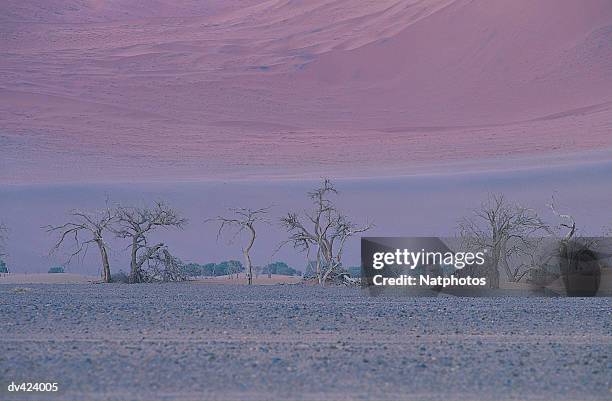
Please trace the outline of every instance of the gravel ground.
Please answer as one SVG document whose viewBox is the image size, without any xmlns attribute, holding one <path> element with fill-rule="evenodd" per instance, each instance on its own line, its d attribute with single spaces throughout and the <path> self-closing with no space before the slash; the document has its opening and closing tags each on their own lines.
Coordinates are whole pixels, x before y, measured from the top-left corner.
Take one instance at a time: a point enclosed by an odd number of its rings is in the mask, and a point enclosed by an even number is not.
<svg viewBox="0 0 612 401">
<path fill-rule="evenodd" d="M 71 400 L 290 400 L 409 399 L 416 400 L 608 400 L 612 398 L 612 300 L 608 298 L 580 299 L 558 298 L 370 298 L 357 289 L 296 286 L 247 287 L 219 285 L 171 284 L 167 285 L 32 285 L 20 292 L 12 285 L 0 285 L 0 400 L 62 399 Z M 61 390 L 55 395 L 9 394 L 6 389 L 9 382 L 58 381 Z"/>
</svg>

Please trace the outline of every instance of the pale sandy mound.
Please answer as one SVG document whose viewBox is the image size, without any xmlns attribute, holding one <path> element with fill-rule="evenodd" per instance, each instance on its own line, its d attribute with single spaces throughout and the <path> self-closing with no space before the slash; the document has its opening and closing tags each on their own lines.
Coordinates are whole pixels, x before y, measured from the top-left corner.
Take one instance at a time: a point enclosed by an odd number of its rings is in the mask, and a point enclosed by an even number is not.
<svg viewBox="0 0 612 401">
<path fill-rule="evenodd" d="M 100 283 L 100 278 L 93 276 L 89 276 L 67 273 L 44 274 L 46 273 L 22 274 L 9 273 L 11 274 L 0 274 L 0 284 L 77 284 Z M 247 285 L 247 279 L 245 274 L 240 274 L 237 279 L 235 275 L 230 276 L 222 276 L 192 280 L 193 283 L 214 284 L 241 285 Z M 301 282 L 301 277 L 278 275 L 274 275 L 270 278 L 266 275 L 260 275 L 254 279 L 253 284 L 258 285 L 295 284 Z"/>
<path fill-rule="evenodd" d="M 289 276 L 273 274 L 269 279 L 267 275 L 261 275 L 254 277 L 253 282 L 254 285 L 265 285 L 288 284 L 295 284 L 301 282 L 303 278 L 296 276 Z M 239 274 L 237 279 L 235 275 L 229 276 L 222 276 L 202 278 L 191 281 L 193 282 L 205 284 L 246 285 L 249 283 L 245 274 Z"/>
<path fill-rule="evenodd" d="M 99 277 L 81 275 L 68 273 L 61 273 L 47 274 L 43 273 L 25 274 L 19 274 L 12 273 L 8 274 L 0 274 L 0 284 L 83 284 L 99 282 Z"/>
<path fill-rule="evenodd" d="M 2 40 L 0 103 L 2 162 L 0 182 L 141 179 L 321 176 L 332 172 L 337 176 L 400 174 L 447 164 L 455 172 L 457 163 L 504 160 L 523 155 L 522 166 L 555 157 L 567 164 L 566 155 L 612 149 L 612 84 L 612 2 L 608 0 L 337 0 L 153 1 L 149 2 L 52 0 L 2 1 L 0 33 Z"/>
</svg>

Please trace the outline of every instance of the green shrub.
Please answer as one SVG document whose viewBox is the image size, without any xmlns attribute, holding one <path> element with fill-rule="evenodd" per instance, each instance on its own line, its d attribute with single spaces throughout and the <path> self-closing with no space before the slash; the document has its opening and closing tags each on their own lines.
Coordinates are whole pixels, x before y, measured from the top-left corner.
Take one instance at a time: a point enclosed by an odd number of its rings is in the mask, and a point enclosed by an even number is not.
<svg viewBox="0 0 612 401">
<path fill-rule="evenodd" d="M 217 264 L 213 263 L 208 263 L 203 265 L 196 263 L 191 263 L 184 265 L 181 269 L 183 274 L 189 277 L 196 277 L 203 276 L 208 277 L 217 276 L 221 276 L 239 273 L 246 270 L 240 261 L 232 260 L 224 261 Z"/>
<path fill-rule="evenodd" d="M 60 266 L 54 266 L 49 269 L 48 273 L 64 273 L 64 267 Z"/>
<path fill-rule="evenodd" d="M 220 263 L 215 266 L 215 276 L 223 275 L 227 275 L 236 274 L 242 272 L 244 272 L 245 268 L 240 261 L 233 260 L 225 261 Z"/>
<path fill-rule="evenodd" d="M 128 283 L 129 281 L 128 275 L 124 272 L 123 271 L 119 271 L 118 273 L 111 274 L 111 282 L 114 283 Z"/>
<path fill-rule="evenodd" d="M 6 264 L 3 260 L 0 260 L 0 273 L 9 273 L 8 268 Z"/>
<path fill-rule="evenodd" d="M 196 263 L 189 263 L 187 264 L 182 266 L 181 269 L 182 272 L 185 276 L 192 277 L 204 276 L 203 267 L 205 267 Z"/>
<path fill-rule="evenodd" d="M 290 267 L 284 262 L 274 262 L 269 264 L 262 269 L 262 274 L 274 274 L 292 276 L 300 276 L 301 272 L 294 269 Z"/>
<path fill-rule="evenodd" d="M 347 273 L 349 274 L 351 278 L 360 278 L 361 276 L 361 267 L 359 266 L 351 266 L 346 269 Z"/>
</svg>

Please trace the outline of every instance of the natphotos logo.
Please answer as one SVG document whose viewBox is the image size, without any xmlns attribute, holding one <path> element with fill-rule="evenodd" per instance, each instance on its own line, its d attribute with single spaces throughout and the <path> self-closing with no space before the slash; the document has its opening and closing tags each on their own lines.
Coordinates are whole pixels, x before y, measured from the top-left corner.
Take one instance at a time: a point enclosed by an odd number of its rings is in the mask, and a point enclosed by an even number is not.
<svg viewBox="0 0 612 401">
<path fill-rule="evenodd" d="M 449 240 L 436 237 L 363 237 L 361 250 L 362 262 L 362 273 L 361 282 L 363 287 L 412 288 L 416 290 L 445 288 L 452 287 L 458 288 L 481 287 L 488 287 L 487 270 L 487 264 L 490 262 L 485 249 L 465 249 L 463 244 L 460 240 L 454 239 Z"/>
<path fill-rule="evenodd" d="M 433 265 L 444 266 L 452 266 L 456 269 L 462 269 L 469 265 L 476 265 L 481 266 L 485 264 L 485 256 L 486 250 L 479 252 L 455 252 L 427 251 L 423 248 L 417 252 L 405 248 L 403 249 L 397 249 L 392 252 L 375 252 L 372 256 L 372 267 L 377 270 L 383 269 L 388 266 L 403 267 L 413 270 L 419 266 L 429 266 Z"/>
</svg>

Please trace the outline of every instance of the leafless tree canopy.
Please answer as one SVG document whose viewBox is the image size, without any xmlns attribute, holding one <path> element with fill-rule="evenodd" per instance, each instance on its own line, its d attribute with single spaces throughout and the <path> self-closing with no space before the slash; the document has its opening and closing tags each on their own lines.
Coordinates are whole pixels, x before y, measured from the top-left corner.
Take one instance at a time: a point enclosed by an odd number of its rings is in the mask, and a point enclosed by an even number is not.
<svg viewBox="0 0 612 401">
<path fill-rule="evenodd" d="M 290 212 L 281 219 L 281 225 L 289 234 L 289 239 L 281 244 L 291 243 L 298 250 L 306 252 L 308 261 L 310 258 L 310 254 L 314 252 L 316 265 L 316 276 L 319 283 L 323 285 L 338 274 L 342 264 L 342 258 L 345 245 L 349 238 L 372 228 L 373 224 L 369 223 L 363 226 L 358 226 L 350 221 L 348 217 L 338 210 L 331 197 L 338 193 L 331 181 L 325 177 L 320 187 L 308 193 L 313 205 L 312 210 L 301 215 L 295 212 Z"/>
<path fill-rule="evenodd" d="M 150 207 L 129 207 L 119 206 L 117 209 L 117 223 L 114 229 L 115 234 L 119 237 L 130 240 L 131 260 L 129 280 L 130 283 L 140 282 L 144 281 L 144 275 L 142 271 L 143 265 L 153 258 L 164 247 L 164 243 L 149 244 L 147 236 L 153 231 L 160 228 L 170 228 L 170 227 L 182 229 L 186 225 L 187 220 L 181 216 L 178 212 L 162 202 L 155 202 L 154 206 Z"/>
<path fill-rule="evenodd" d="M 247 269 L 248 285 L 252 284 L 253 274 L 253 267 L 250 252 L 253 246 L 257 236 L 256 226 L 261 223 L 269 223 L 267 217 L 270 207 L 260 209 L 238 208 L 229 209 L 231 216 L 218 216 L 217 218 L 206 221 L 215 221 L 219 223 L 217 238 L 218 239 L 222 236 L 224 229 L 234 229 L 234 238 L 244 232 L 248 232 L 248 239 L 242 250 Z"/>
<path fill-rule="evenodd" d="M 117 220 L 117 211 L 108 207 L 104 209 L 96 212 L 88 212 L 77 210 L 72 210 L 69 214 L 69 221 L 61 225 L 53 226 L 49 225 L 44 227 L 48 233 L 58 233 L 58 238 L 50 253 L 54 253 L 68 240 L 72 241 L 73 248 L 69 257 L 66 263 L 70 263 L 73 258 L 79 256 L 84 257 L 90 244 L 95 243 L 100 251 L 102 266 L 102 280 L 105 282 L 111 282 L 111 275 L 108 254 L 108 246 L 105 240 L 105 234 Z"/>
<path fill-rule="evenodd" d="M 535 244 L 533 238 L 549 232 L 549 228 L 537 214 L 534 210 L 510 203 L 500 194 L 489 195 L 488 200 L 481 204 L 480 208 L 473 211 L 473 215 L 462 220 L 460 224 L 460 232 L 469 247 L 488 250 L 491 267 L 490 285 L 499 287 L 499 270 L 502 265 L 510 282 L 518 281 L 525 274 L 522 270 L 525 266 L 517 264 L 513 269 L 508 263 L 509 259 L 516 255 L 533 252 Z"/>
<path fill-rule="evenodd" d="M 156 251 L 153 255 L 148 256 L 145 260 L 141 269 L 141 280 L 144 282 L 172 282 L 183 281 L 187 279 L 183 271 L 183 264 L 180 259 L 173 256 L 165 246 Z"/>
</svg>

